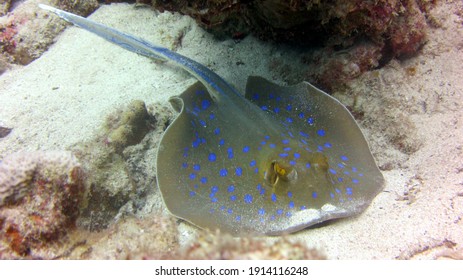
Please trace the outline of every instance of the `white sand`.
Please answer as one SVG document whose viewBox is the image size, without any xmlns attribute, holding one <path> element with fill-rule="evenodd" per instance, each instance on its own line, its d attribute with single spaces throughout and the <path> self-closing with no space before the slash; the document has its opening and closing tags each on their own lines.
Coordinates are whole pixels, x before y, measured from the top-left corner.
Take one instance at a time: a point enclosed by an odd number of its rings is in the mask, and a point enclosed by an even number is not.
<svg viewBox="0 0 463 280">
<path fill-rule="evenodd" d="M 364 130 L 380 166 L 392 162 L 393 169 L 383 172 L 387 182 L 385 189 L 362 215 L 330 223 L 294 234 L 292 238 L 304 240 L 308 245 L 319 248 L 333 259 L 355 259 L 434 258 L 450 248 L 462 250 L 463 232 L 461 217 L 463 213 L 463 125 L 462 120 L 463 66 L 463 42 L 462 19 L 449 12 L 451 5 L 435 10 L 444 27 L 431 30 L 428 43 L 419 55 L 404 62 L 393 61 L 382 70 L 366 74 L 358 80 L 357 92 L 366 92 L 365 106 L 372 104 L 367 112 L 379 123 L 398 107 L 416 127 L 416 135 L 410 141 L 421 141 L 421 149 L 409 156 L 401 154 L 381 138 L 384 127 L 365 124 Z M 147 103 L 164 102 L 171 96 L 178 95 L 195 80 L 183 71 L 150 60 L 124 50 L 78 28 L 70 27 L 58 39 L 48 52 L 28 66 L 9 71 L 0 77 L 0 124 L 14 128 L 9 136 L 0 140 L 0 158 L 19 150 L 55 150 L 66 149 L 76 143 L 91 139 L 110 112 L 134 99 L 141 99 Z M 138 9 L 126 4 L 115 4 L 101 8 L 90 17 L 95 20 L 170 48 L 174 47 L 179 34 L 184 33 L 183 40 L 177 51 L 209 67 L 243 92 L 248 75 L 259 75 L 270 79 L 279 75 L 269 70 L 269 61 L 274 60 L 284 61 L 294 69 L 303 69 L 296 52 L 283 48 L 262 43 L 250 37 L 237 44 L 231 40 L 218 42 L 202 30 L 188 17 L 166 13 L 160 14 L 149 9 Z M 413 196 L 411 202 L 398 199 L 411 189 Z M 417 74 L 406 77 L 406 68 L 416 66 Z M 292 80 L 302 79 L 296 70 L 294 76 L 285 78 Z M 348 101 L 349 97 L 338 95 Z"/>
</svg>

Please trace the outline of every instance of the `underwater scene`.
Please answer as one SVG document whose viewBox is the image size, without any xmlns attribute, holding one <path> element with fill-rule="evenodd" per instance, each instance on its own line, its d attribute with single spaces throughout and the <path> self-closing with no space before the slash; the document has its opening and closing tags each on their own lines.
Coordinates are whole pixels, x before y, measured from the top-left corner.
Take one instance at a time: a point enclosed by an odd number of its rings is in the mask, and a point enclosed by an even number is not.
<svg viewBox="0 0 463 280">
<path fill-rule="evenodd" d="M 264 0 L 181 1 L 12 0 L 0 2 L 0 259 L 295 259 L 369 260 L 374 259 L 463 259 L 463 2 L 450 0 L 298 1 Z"/>
</svg>

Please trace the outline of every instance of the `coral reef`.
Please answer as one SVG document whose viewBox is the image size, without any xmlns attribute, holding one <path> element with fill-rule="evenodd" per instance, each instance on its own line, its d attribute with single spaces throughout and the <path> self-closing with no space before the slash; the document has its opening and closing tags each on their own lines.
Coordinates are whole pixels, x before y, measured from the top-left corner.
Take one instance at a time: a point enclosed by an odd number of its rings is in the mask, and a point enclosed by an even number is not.
<svg viewBox="0 0 463 280">
<path fill-rule="evenodd" d="M 42 3 L 47 4 L 65 9 L 74 13 L 86 16 L 95 10 L 98 6 L 98 2 L 94 0 L 87 1 L 59 0 L 40 1 L 34 0 L 28 0 L 15 6 L 12 12 L 8 1 L 0 7 L 0 48 L 1 52 L 0 59 L 0 74 L 6 70 L 10 64 L 26 65 L 38 57 L 53 43 L 53 39 L 64 29 L 66 23 L 54 17 L 50 17 L 38 8 L 38 3 Z"/>
<path fill-rule="evenodd" d="M 429 10 L 436 2 L 432 0 L 390 0 L 368 1 L 353 0 L 347 1 L 340 0 L 332 1 L 304 0 L 292 1 L 270 0 L 236 1 L 207 1 L 203 0 L 189 1 L 176 0 L 172 1 L 156 0 L 152 5 L 161 10 L 175 11 L 192 16 L 202 26 L 220 37 L 242 38 L 250 32 L 264 39 L 300 44 L 311 47 L 318 46 L 318 51 L 308 52 L 304 59 L 308 65 L 307 79 L 329 90 L 337 89 L 362 73 L 382 65 L 394 57 L 407 57 L 416 53 L 425 42 L 427 30 L 426 17 Z"/>
<path fill-rule="evenodd" d="M 4 0 L 0 1 L 0 16 L 4 16 L 8 11 L 10 8 L 11 4 L 11 0 Z"/>
<path fill-rule="evenodd" d="M 79 229 L 70 237 L 74 241 L 71 243 L 78 244 L 67 254 L 63 254 L 58 258 L 77 259 L 167 259 L 174 252 L 178 251 L 179 245 L 177 226 L 175 219 L 158 214 L 154 214 L 149 217 L 140 219 L 133 217 L 125 217 L 101 232 L 91 232 Z"/>
<path fill-rule="evenodd" d="M 84 190 L 83 178 L 84 174 L 76 158 L 69 152 L 32 152 L 13 154 L 3 160 L 0 165 L 0 258 L 9 258 L 26 257 L 34 254 L 34 250 L 45 246 L 51 242 L 58 241 L 74 224 L 79 212 L 79 206 Z"/>
</svg>

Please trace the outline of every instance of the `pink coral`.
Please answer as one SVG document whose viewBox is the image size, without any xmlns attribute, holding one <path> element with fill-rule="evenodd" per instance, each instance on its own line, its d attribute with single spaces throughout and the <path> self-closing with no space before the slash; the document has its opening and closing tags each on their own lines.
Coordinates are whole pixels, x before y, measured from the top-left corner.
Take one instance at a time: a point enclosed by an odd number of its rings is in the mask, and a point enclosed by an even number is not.
<svg viewBox="0 0 463 280">
<path fill-rule="evenodd" d="M 64 235 L 69 228 L 73 226 L 79 212 L 79 206 L 84 190 L 82 169 L 76 159 L 68 152 L 34 152 L 30 153 L 19 153 L 11 155 L 3 160 L 0 165 L 0 257 L 7 258 L 25 257 L 31 254 L 33 249 L 42 247 L 49 242 L 55 241 Z"/>
</svg>

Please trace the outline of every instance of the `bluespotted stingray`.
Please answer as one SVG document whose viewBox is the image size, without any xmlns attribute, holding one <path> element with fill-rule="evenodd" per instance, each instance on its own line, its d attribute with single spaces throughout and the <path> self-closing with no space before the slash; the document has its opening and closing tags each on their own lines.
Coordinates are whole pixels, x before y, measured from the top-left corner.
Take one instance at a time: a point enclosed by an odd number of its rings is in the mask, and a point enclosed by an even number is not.
<svg viewBox="0 0 463 280">
<path fill-rule="evenodd" d="M 51 11 L 66 20 L 128 50 L 154 59 L 171 62 L 192 74 L 198 81 L 177 97 L 171 98 L 170 103 L 179 113 L 163 135 L 157 155 L 157 182 L 166 206 L 172 214 L 202 228 L 216 229 L 236 235 L 275 235 L 293 232 L 323 221 L 355 215 L 364 210 L 383 187 L 384 179 L 375 162 L 365 138 L 349 111 L 336 99 L 306 82 L 286 87 L 277 85 L 260 77 L 248 77 L 245 97 L 239 93 L 219 76 L 204 66 L 190 59 L 167 49 L 86 19 L 45 5 L 40 6 L 45 9 Z"/>
</svg>

